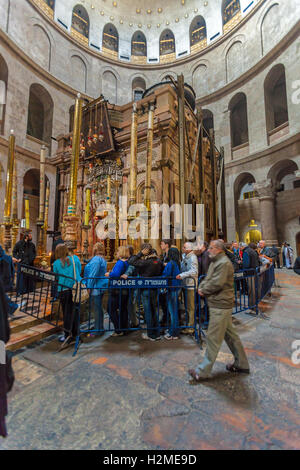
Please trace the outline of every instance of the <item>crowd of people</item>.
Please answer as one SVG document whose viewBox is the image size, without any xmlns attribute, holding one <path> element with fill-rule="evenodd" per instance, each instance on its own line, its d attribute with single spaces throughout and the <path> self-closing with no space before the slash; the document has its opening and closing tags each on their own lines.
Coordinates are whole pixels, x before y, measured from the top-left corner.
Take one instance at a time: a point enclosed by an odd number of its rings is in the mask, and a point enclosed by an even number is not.
<svg viewBox="0 0 300 470">
<path fill-rule="evenodd" d="M 107 263 L 104 256 L 104 245 L 100 242 L 95 244 L 92 257 L 87 263 L 82 274 L 79 258 L 69 251 L 65 244 L 60 243 L 56 246 L 53 270 L 56 274 L 66 276 L 59 278 L 61 304 L 65 319 L 69 318 L 73 305 L 71 277 L 79 283 L 83 278 L 90 296 L 90 312 L 95 321 L 95 334 L 104 335 L 104 297 L 108 298 L 107 307 L 114 329 L 113 336 L 123 336 L 130 329 L 138 327 L 138 304 L 142 305 L 147 331 L 142 335 L 144 339 L 155 341 L 161 339 L 161 332 L 164 331 L 164 338 L 168 340 L 178 339 L 180 334 L 194 334 L 195 314 L 199 301 L 196 295 L 196 289 L 208 272 L 212 259 L 207 242 L 195 246 L 191 241 L 183 244 L 182 254 L 170 240 L 161 240 L 160 247 L 162 252 L 161 257 L 149 243 L 143 243 L 140 251 L 135 254 L 132 246 L 119 246 L 115 256 L 117 261 L 110 272 L 107 271 Z M 230 260 L 234 272 L 243 270 L 247 274 L 253 273 L 257 268 L 262 271 L 276 261 L 276 253 L 262 241 L 257 244 L 236 243 L 226 244 L 220 239 L 226 257 Z M 158 292 L 154 289 L 145 289 L 109 288 L 109 296 L 105 296 L 111 279 L 128 279 L 128 277 L 160 278 L 168 278 L 169 287 Z M 61 341 L 74 341 L 77 332 L 75 328 L 72 334 L 68 321 L 65 320 L 65 336 L 61 337 Z M 247 293 L 251 307 L 255 304 L 255 283 L 247 282 Z"/>
<path fill-rule="evenodd" d="M 57 295 L 63 312 L 65 334 L 59 340 L 63 342 L 73 342 L 78 334 L 78 319 L 74 315 L 74 283 L 84 279 L 90 300 L 90 310 L 95 322 L 95 334 L 103 335 L 104 331 L 104 299 L 108 298 L 106 307 L 114 328 L 113 336 L 123 336 L 128 330 L 139 326 L 138 305 L 142 305 L 143 314 L 147 329 L 142 338 L 154 341 L 160 339 L 163 330 L 165 340 L 177 340 L 180 334 L 195 334 L 195 312 L 201 303 L 196 295 L 197 287 L 202 292 L 201 286 L 207 275 L 213 258 L 207 242 L 195 245 L 189 241 L 183 244 L 182 254 L 170 240 L 161 240 L 161 257 L 149 243 L 144 243 L 138 253 L 134 253 L 133 246 L 119 246 L 115 256 L 116 262 L 111 271 L 107 272 L 107 264 L 105 257 L 104 245 L 99 242 L 94 245 L 92 257 L 83 268 L 79 259 L 74 253 L 70 245 L 61 238 L 61 233 L 57 232 L 53 241 L 52 270 L 57 275 L 58 281 Z M 281 268 L 280 258 L 284 260 L 286 267 L 292 262 L 292 251 L 286 242 L 282 251 L 283 257 L 279 256 L 279 250 L 276 246 L 268 247 L 262 239 L 258 244 L 252 243 L 248 244 L 235 242 L 229 243 L 219 240 L 225 255 L 230 261 L 234 272 L 243 271 L 248 275 L 257 270 L 263 271 L 272 264 Z M 26 232 L 23 237 L 14 247 L 12 257 L 8 256 L 0 245 L 0 275 L 3 285 L 10 315 L 20 307 L 7 296 L 13 288 L 15 266 L 19 264 L 33 265 L 36 253 L 31 234 Z M 168 289 L 126 289 L 110 288 L 110 279 L 129 279 L 127 277 L 168 278 Z M 34 289 L 32 277 L 17 273 L 16 291 L 19 296 Z M 249 305 L 255 305 L 255 287 L 251 280 L 247 282 L 246 293 L 249 297 Z M 299 274 L 300 258 L 296 259 L 295 272 Z M 105 295 L 109 288 L 109 296 Z"/>
</svg>

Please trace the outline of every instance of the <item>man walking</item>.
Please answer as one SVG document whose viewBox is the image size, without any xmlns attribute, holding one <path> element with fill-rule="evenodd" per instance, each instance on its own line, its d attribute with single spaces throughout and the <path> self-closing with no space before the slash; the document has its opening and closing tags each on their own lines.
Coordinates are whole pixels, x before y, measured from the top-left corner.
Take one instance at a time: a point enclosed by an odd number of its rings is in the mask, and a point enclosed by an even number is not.
<svg viewBox="0 0 300 470">
<path fill-rule="evenodd" d="M 190 369 L 189 373 L 195 381 L 199 381 L 209 377 L 221 346 L 224 339 L 228 346 L 234 356 L 234 363 L 226 366 L 226 369 L 231 372 L 249 373 L 249 364 L 243 347 L 239 337 L 232 325 L 232 310 L 234 303 L 234 297 L 233 268 L 232 264 L 224 252 L 224 243 L 218 240 L 210 242 L 209 250 L 211 261 L 208 272 L 206 277 L 200 285 L 198 292 L 201 297 L 206 296 L 210 312 L 210 320 L 207 335 L 207 346 L 205 356 L 200 365 L 195 369 Z"/>
</svg>

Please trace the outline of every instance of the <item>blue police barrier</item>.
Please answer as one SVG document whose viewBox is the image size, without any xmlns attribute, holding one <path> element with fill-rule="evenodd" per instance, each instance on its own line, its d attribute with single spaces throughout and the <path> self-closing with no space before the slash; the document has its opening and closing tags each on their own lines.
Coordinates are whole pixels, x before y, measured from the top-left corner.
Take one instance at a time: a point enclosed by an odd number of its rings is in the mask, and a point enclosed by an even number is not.
<svg viewBox="0 0 300 470">
<path fill-rule="evenodd" d="M 115 279 L 99 278 L 88 278 L 82 279 L 78 286 L 79 292 L 78 308 L 82 311 L 78 314 L 80 333 L 76 340 L 74 356 L 78 349 L 81 335 L 86 334 L 95 335 L 102 335 L 106 332 L 111 332 L 117 336 L 140 330 L 147 332 L 147 336 L 154 340 L 167 330 L 171 337 L 176 337 L 183 330 L 188 330 L 195 335 L 195 339 L 199 342 L 198 325 L 198 319 L 195 313 L 195 303 L 192 314 L 193 321 L 191 322 L 187 306 L 186 298 L 191 295 L 188 290 L 193 291 L 195 300 L 196 285 L 193 279 L 193 286 L 178 285 L 180 281 L 173 278 L 151 278 L 131 277 L 127 279 Z M 81 294 L 85 291 L 88 286 L 89 296 L 85 305 L 82 301 Z M 164 306 L 167 311 L 165 324 L 161 325 L 161 319 Z M 82 315 L 84 308 L 87 313 L 86 319 Z M 99 284 L 107 282 L 105 286 Z"/>
</svg>

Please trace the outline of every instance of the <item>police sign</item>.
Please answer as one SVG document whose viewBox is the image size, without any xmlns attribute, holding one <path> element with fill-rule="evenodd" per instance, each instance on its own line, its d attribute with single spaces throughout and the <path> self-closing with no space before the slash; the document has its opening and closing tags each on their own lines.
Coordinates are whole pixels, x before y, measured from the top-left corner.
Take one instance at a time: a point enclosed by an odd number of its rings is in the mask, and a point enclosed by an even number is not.
<svg viewBox="0 0 300 470">
<path fill-rule="evenodd" d="M 141 278 L 137 279 L 111 279 L 110 282 L 110 287 L 116 288 L 120 287 L 123 288 L 164 288 L 168 287 L 168 281 L 167 279 L 155 278 Z"/>
</svg>

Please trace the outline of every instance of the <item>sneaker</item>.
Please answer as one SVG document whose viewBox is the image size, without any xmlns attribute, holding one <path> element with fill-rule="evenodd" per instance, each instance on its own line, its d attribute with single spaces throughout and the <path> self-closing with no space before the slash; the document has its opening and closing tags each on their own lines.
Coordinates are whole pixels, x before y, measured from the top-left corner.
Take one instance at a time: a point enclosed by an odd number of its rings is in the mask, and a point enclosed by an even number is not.
<svg viewBox="0 0 300 470">
<path fill-rule="evenodd" d="M 124 332 L 116 333 L 118 332 L 113 332 L 111 336 L 114 337 L 124 336 Z"/>
<path fill-rule="evenodd" d="M 190 369 L 189 371 L 188 369 L 188 373 L 192 378 L 195 382 L 200 382 L 202 380 L 206 380 L 212 377 L 211 376 L 210 374 L 197 373 L 194 369 Z"/>
<path fill-rule="evenodd" d="M 61 335 L 58 339 L 59 342 L 63 343 L 67 338 L 66 339 L 65 335 Z"/>
<path fill-rule="evenodd" d="M 172 336 L 169 334 L 167 334 L 163 337 L 167 340 L 176 340 L 180 338 Z"/>
<path fill-rule="evenodd" d="M 181 334 L 192 335 L 194 334 L 194 329 L 190 328 L 186 328 L 181 331 L 183 333 Z"/>
<path fill-rule="evenodd" d="M 160 336 L 155 338 L 153 338 L 149 337 L 146 333 L 143 333 L 142 336 L 143 339 L 151 341 L 156 341 L 161 340 L 161 337 Z"/>
<path fill-rule="evenodd" d="M 70 345 L 76 342 L 76 338 L 71 336 L 67 336 L 69 337 L 65 338 L 64 342 L 62 344 L 61 348 L 66 347 L 64 346 Z"/>
</svg>

